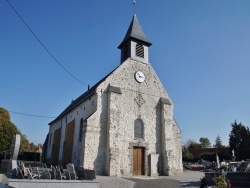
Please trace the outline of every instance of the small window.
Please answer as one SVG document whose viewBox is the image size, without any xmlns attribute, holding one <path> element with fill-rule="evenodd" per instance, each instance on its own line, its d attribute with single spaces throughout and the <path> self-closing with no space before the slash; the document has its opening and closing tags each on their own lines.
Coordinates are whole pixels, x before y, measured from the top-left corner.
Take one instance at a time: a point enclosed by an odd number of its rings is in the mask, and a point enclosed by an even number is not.
<svg viewBox="0 0 250 188">
<path fill-rule="evenodd" d="M 79 137 L 79 142 L 83 141 L 82 140 L 83 126 L 83 119 L 81 117 L 80 124 Z"/>
<path fill-rule="evenodd" d="M 136 44 L 136 56 L 138 56 L 142 58 L 144 58 L 144 49 L 142 45 L 140 44 Z"/>
<path fill-rule="evenodd" d="M 129 55 L 128 51 L 129 53 L 128 49 L 128 45 L 125 45 L 124 47 L 123 54 L 123 58 L 124 62 L 128 57 Z"/>
<path fill-rule="evenodd" d="M 134 139 L 143 139 L 144 137 L 144 127 L 143 123 L 141 119 L 136 119 L 134 123 Z"/>
</svg>

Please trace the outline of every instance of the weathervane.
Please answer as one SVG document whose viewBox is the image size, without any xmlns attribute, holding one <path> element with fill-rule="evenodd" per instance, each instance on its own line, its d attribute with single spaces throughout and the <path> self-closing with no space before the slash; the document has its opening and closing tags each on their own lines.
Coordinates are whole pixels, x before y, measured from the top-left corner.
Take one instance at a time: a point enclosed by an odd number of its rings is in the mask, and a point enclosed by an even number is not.
<svg viewBox="0 0 250 188">
<path fill-rule="evenodd" d="M 133 0 L 134 8 L 134 14 L 136 14 L 136 0 Z"/>
</svg>

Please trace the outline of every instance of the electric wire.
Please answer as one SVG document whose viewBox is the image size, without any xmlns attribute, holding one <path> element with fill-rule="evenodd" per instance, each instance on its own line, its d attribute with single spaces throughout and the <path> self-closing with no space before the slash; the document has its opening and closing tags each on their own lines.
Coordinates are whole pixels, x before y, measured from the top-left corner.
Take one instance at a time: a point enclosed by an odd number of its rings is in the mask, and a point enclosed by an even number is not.
<svg viewBox="0 0 250 188">
<path fill-rule="evenodd" d="M 44 118 L 55 118 L 57 117 L 53 117 L 38 115 L 36 115 L 24 113 L 12 111 L 7 110 L 10 112 L 16 114 L 22 115 L 35 117 Z"/>
<path fill-rule="evenodd" d="M 17 15 L 22 21 L 29 30 L 41 45 L 47 52 L 61 67 L 71 76 L 80 83 L 86 86 L 88 86 L 88 85 L 84 83 L 77 78 L 64 67 L 52 54 L 41 41 L 36 35 L 25 21 L 21 16 L 16 10 L 13 5 L 8 1 L 10 0 L 6 0 L 11 7 Z M 32 117 L 49 118 L 55 118 L 57 117 L 52 117 L 36 115 L 28 114 L 19 112 L 9 111 L 9 112 L 21 115 L 32 116 Z M 133 92 L 138 92 L 138 91 L 131 89 L 119 87 L 122 89 Z M 158 97 L 160 97 L 156 95 L 143 92 L 140 92 L 140 93 L 151 96 Z M 135 3 L 134 4 L 135 6 Z"/>
<path fill-rule="evenodd" d="M 77 78 L 64 67 L 52 54 L 46 47 L 33 31 L 21 16 L 16 10 L 13 5 L 8 1 L 10 0 L 6 0 L 11 7 L 17 15 L 29 30 L 41 45 L 47 52 L 55 61 L 59 65 L 72 77 L 77 81 L 82 84 L 86 86 L 88 86 L 88 85 L 84 83 Z"/>
<path fill-rule="evenodd" d="M 42 118 L 53 118 L 55 119 L 56 117 L 45 116 L 41 115 L 36 115 L 24 113 L 20 112 L 10 111 L 9 112 L 16 114 L 22 115 L 35 117 Z M 144 92 L 142 92 L 140 91 L 139 93 L 150 96 L 155 97 L 161 97 L 161 96 Z M 138 91 L 133 89 L 123 88 L 125 87 L 118 87 L 120 88 L 131 92 L 138 93 Z"/>
</svg>

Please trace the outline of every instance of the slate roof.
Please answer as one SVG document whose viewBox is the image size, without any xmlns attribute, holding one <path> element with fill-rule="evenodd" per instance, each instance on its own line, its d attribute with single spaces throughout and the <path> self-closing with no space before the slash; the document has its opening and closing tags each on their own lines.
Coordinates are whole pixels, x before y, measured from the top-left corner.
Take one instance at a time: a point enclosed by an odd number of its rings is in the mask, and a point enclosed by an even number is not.
<svg viewBox="0 0 250 188">
<path fill-rule="evenodd" d="M 53 124 L 55 122 L 60 119 L 65 115 L 81 104 L 83 102 L 91 96 L 96 93 L 96 88 L 110 75 L 116 70 L 119 66 L 117 67 L 106 76 L 103 78 L 87 91 L 80 96 L 76 99 L 72 101 L 70 105 L 59 115 L 56 119 L 49 123 L 49 125 Z"/>
<path fill-rule="evenodd" d="M 146 37 L 146 35 L 145 35 L 139 22 L 136 15 L 134 15 L 127 32 L 122 42 L 118 47 L 120 50 L 122 46 L 129 38 L 132 38 L 138 40 L 147 44 L 149 45 L 147 46 L 151 46 L 152 44 Z"/>
</svg>

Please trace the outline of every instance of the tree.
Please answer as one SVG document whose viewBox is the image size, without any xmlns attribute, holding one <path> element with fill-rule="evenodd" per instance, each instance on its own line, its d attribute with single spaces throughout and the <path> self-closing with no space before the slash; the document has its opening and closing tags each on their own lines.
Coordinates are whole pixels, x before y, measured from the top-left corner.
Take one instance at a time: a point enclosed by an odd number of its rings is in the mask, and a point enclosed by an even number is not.
<svg viewBox="0 0 250 188">
<path fill-rule="evenodd" d="M 231 124 L 232 128 L 232 129 L 229 135 L 229 144 L 231 152 L 233 149 L 235 154 L 237 160 L 245 160 L 250 158 L 250 133 L 249 128 L 244 126 L 240 121 L 239 125 L 235 119 L 235 122 Z"/>
<path fill-rule="evenodd" d="M 202 148 L 207 148 L 211 147 L 211 143 L 209 139 L 204 137 L 201 137 L 199 140 L 201 144 L 200 144 Z"/>
<path fill-rule="evenodd" d="M 17 128 L 10 120 L 10 116 L 8 112 L 8 111 L 3 108 L 0 108 L 0 153 L 9 153 L 10 151 L 12 140 L 14 135 L 19 133 L 18 129 Z"/>
<path fill-rule="evenodd" d="M 22 151 L 23 146 L 25 146 L 29 145 L 29 142 L 26 136 L 21 134 L 21 133 L 14 124 L 10 121 L 10 117 L 9 112 L 5 109 L 1 107 L 0 108 L 0 153 L 10 153 L 10 150 L 13 137 L 16 134 L 20 134 L 21 136 L 20 150 Z"/>
<path fill-rule="evenodd" d="M 29 148 L 29 142 L 26 135 L 21 134 L 21 140 L 20 151 L 24 151 L 25 148 Z"/>
<path fill-rule="evenodd" d="M 184 145 L 184 147 L 188 149 L 193 148 L 201 148 L 201 145 L 194 140 L 192 139 L 191 139 L 187 140 L 187 141 Z"/>
<path fill-rule="evenodd" d="M 193 161 L 194 157 L 193 156 L 189 151 L 188 149 L 184 148 L 183 147 L 182 154 L 182 160 L 188 162 L 189 162 Z"/>
<path fill-rule="evenodd" d="M 190 152 L 189 150 L 192 148 L 200 148 L 200 144 L 198 144 L 195 140 L 189 139 L 189 141 L 188 139 L 184 145 L 183 144 L 182 151 L 182 157 L 183 161 L 191 162 L 195 162 L 193 161 L 197 160 Z"/>
<path fill-rule="evenodd" d="M 220 137 L 219 134 L 216 138 L 214 147 L 216 148 L 220 148 L 224 147 L 222 144 L 222 142 Z"/>
<path fill-rule="evenodd" d="M 6 121 L 10 121 L 10 116 L 8 111 L 1 107 L 0 108 L 0 122 Z"/>
</svg>

